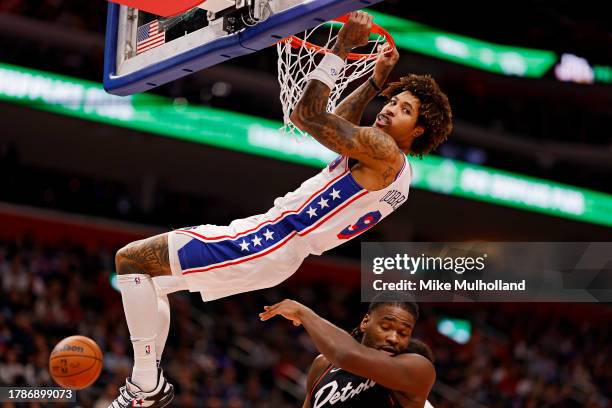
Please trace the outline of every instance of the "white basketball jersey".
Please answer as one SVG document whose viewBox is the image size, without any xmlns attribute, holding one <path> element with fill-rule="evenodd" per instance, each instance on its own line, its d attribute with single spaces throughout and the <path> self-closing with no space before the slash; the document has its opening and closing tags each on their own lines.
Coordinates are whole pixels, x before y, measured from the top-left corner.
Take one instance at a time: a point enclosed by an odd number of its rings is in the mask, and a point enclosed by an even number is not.
<svg viewBox="0 0 612 408">
<path fill-rule="evenodd" d="M 234 221 L 228 226 L 205 225 L 173 231 L 169 238 L 172 268 L 175 274 L 181 273 L 187 280 L 190 290 L 201 291 L 204 300 L 212 300 L 237 293 L 274 286 L 291 276 L 309 254 L 318 255 L 339 245 L 368 230 L 407 200 L 412 172 L 407 159 L 393 182 L 386 188 L 376 191 L 368 191 L 360 186 L 351 174 L 348 157 L 339 157 L 314 177 L 307 180 L 296 190 L 276 199 L 272 208 L 264 214 Z"/>
</svg>

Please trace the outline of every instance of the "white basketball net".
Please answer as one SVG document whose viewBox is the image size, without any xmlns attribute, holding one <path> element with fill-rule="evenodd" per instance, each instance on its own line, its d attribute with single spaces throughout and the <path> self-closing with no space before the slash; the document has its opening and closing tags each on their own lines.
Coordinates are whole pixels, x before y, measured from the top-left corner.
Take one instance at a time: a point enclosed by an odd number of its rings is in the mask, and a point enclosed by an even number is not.
<svg viewBox="0 0 612 408">
<path fill-rule="evenodd" d="M 282 104 L 284 125 L 280 130 L 286 135 L 303 136 L 307 134 L 296 127 L 290 120 L 291 112 L 300 98 L 307 83 L 310 72 L 315 69 L 325 53 L 311 49 L 303 44 L 297 48 L 292 47 L 290 39 L 284 39 L 277 44 L 278 60 L 278 79 L 280 87 L 280 99 Z M 363 56 L 356 60 L 348 60 L 339 75 L 334 88 L 332 89 L 327 107 L 327 112 L 333 112 L 340 97 L 349 83 L 372 72 L 376 62 L 376 56 L 378 45 L 385 43 L 386 39 L 383 35 L 372 34 L 367 46 L 357 49 Z M 341 23 L 333 23 L 326 22 L 295 37 L 310 42 L 329 50 L 335 43 Z"/>
</svg>

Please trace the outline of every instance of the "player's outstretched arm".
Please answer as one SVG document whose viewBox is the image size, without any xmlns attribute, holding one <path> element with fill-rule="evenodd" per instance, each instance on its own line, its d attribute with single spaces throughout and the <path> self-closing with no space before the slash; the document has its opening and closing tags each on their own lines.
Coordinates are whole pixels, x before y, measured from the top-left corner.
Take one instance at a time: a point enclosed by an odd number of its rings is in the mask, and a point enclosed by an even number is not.
<svg viewBox="0 0 612 408">
<path fill-rule="evenodd" d="M 369 102 L 379 93 L 393 68 L 396 64 L 399 58 L 399 54 L 396 48 L 386 44 L 379 47 L 379 52 L 373 74 L 369 79 L 356 89 L 338 105 L 333 113 L 347 120 L 355 125 L 359 125 L 364 111 Z"/>
<path fill-rule="evenodd" d="M 365 346 L 357 341 L 348 333 L 319 316 L 310 309 L 299 303 L 292 300 L 285 300 L 272 306 L 266 306 L 259 317 L 264 321 L 278 315 L 292 321 L 294 325 L 303 325 L 319 351 L 332 364 L 356 375 L 370 379 L 387 388 L 421 397 L 425 401 L 435 381 L 435 370 L 431 362 L 424 357 L 416 354 L 405 354 L 393 356 L 386 352 Z"/>
<path fill-rule="evenodd" d="M 303 94 L 293 111 L 291 117 L 292 122 L 299 128 L 308 133 L 318 141 L 330 149 L 340 154 L 354 158 L 368 166 L 386 172 L 390 166 L 389 176 L 402 166 L 403 157 L 393 138 L 381 130 L 371 127 L 358 127 L 349 121 L 334 114 L 326 113 L 326 107 L 330 93 L 330 87 L 318 79 L 311 79 L 307 85 Z M 332 52 L 344 60 L 351 49 L 367 42 L 371 24 L 371 17 L 363 12 L 352 13 L 348 21 L 341 30 Z"/>
</svg>

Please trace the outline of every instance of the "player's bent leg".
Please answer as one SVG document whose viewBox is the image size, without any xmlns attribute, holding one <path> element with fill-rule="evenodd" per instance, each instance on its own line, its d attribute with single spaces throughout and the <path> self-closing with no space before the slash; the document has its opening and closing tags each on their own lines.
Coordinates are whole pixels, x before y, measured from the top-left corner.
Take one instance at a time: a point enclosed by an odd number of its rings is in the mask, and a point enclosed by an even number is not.
<svg viewBox="0 0 612 408">
<path fill-rule="evenodd" d="M 131 378 L 126 379 L 126 385 L 120 388 L 120 395 L 109 406 L 115 408 L 126 408 L 131 406 L 154 407 L 163 407 L 169 404 L 174 394 L 173 387 L 165 379 L 161 370 L 157 366 L 157 353 L 156 349 L 159 315 L 158 302 L 158 294 L 152 278 L 171 275 L 166 234 L 161 235 L 130 243 L 116 253 L 116 266 L 124 310 L 134 351 L 134 366 Z"/>
<path fill-rule="evenodd" d="M 166 294 L 162 294 L 158 291 L 157 295 L 158 311 L 158 322 L 156 342 L 156 359 L 158 367 L 159 367 L 166 341 L 168 337 L 170 324 L 170 307 L 168 297 Z"/>
<path fill-rule="evenodd" d="M 168 234 L 164 233 L 156 236 L 133 242 L 125 246 L 118 251 L 115 258 L 116 267 L 118 275 L 133 274 L 145 274 L 152 277 L 168 275 L 172 275 L 169 258 L 168 241 Z"/>
</svg>

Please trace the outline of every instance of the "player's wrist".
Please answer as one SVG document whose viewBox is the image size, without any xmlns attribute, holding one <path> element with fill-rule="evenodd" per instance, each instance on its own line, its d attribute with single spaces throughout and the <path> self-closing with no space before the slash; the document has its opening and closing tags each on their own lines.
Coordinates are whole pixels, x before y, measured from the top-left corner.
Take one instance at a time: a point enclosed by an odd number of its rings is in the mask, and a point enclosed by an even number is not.
<svg viewBox="0 0 612 408">
<path fill-rule="evenodd" d="M 311 309 L 301 304 L 299 306 L 296 312 L 296 316 L 300 321 L 304 322 L 304 319 L 308 319 L 308 317 L 314 313 Z"/>
<path fill-rule="evenodd" d="M 345 63 L 343 58 L 333 53 L 327 53 L 323 58 L 316 68 L 312 72 L 309 77 L 310 80 L 315 79 L 320 81 L 330 88 L 330 90 L 334 88 L 336 80 L 337 80 L 344 67 Z"/>
<path fill-rule="evenodd" d="M 332 48 L 331 51 L 333 54 L 339 57 L 345 61 L 349 53 L 352 48 L 347 46 L 343 41 L 339 40 L 338 40 Z"/>
<path fill-rule="evenodd" d="M 372 76 L 376 82 L 377 85 L 382 88 L 388 77 L 391 71 L 391 70 L 382 69 L 378 70 L 377 71 L 376 67 L 372 75 Z"/>
<path fill-rule="evenodd" d="M 368 81 L 371 87 L 372 88 L 378 93 L 382 92 L 382 86 L 384 82 L 384 80 L 382 80 L 376 77 L 376 75 L 373 75 L 369 77 Z"/>
</svg>

